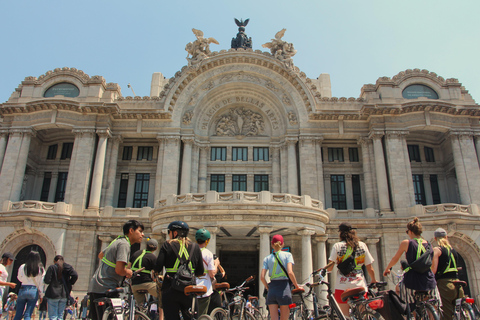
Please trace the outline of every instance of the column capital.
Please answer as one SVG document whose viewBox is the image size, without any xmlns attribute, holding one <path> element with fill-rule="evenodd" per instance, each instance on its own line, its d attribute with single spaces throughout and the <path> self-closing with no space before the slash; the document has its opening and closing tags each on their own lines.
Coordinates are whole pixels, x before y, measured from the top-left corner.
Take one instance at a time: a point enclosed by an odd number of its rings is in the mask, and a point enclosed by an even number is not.
<svg viewBox="0 0 480 320">
<path fill-rule="evenodd" d="M 112 237 L 109 235 L 98 235 L 98 239 L 102 241 L 103 242 L 108 242 L 112 241 Z"/>
<path fill-rule="evenodd" d="M 0 137 L 5 136 L 8 134 L 9 130 L 7 129 L 2 128 L 1 130 L 0 128 Z"/>
<path fill-rule="evenodd" d="M 314 237 L 314 240 L 318 242 L 327 242 L 328 238 L 329 238 L 327 234 L 322 234 L 324 235 L 318 235 Z"/>
<path fill-rule="evenodd" d="M 36 136 L 36 132 L 33 128 L 27 127 L 23 128 L 13 128 L 8 130 L 9 134 L 14 135 L 22 136 L 25 135 L 31 135 L 29 136 L 34 137 Z"/>
<path fill-rule="evenodd" d="M 210 232 L 212 234 L 217 234 L 221 231 L 220 227 L 216 226 L 210 226 L 207 225 L 203 227 Z"/>
<path fill-rule="evenodd" d="M 96 133 L 94 128 L 75 128 L 71 131 L 73 132 L 75 136 L 79 136 L 88 135 L 92 136 Z"/>
<path fill-rule="evenodd" d="M 99 137 L 111 138 L 112 137 L 112 133 L 109 128 L 104 128 L 100 129 L 97 129 L 96 132 Z"/>
<path fill-rule="evenodd" d="M 406 137 L 409 133 L 409 131 L 407 130 L 386 130 L 385 133 L 388 138 L 402 138 Z"/>
<path fill-rule="evenodd" d="M 315 234 L 315 230 L 311 228 L 304 228 L 300 230 L 296 233 L 299 235 L 304 236 L 311 236 Z"/>
<path fill-rule="evenodd" d="M 273 230 L 273 228 L 268 226 L 258 226 L 258 228 L 257 229 L 259 233 L 263 234 L 267 233 L 268 234 L 272 232 Z"/>
<path fill-rule="evenodd" d="M 158 134 L 156 138 L 160 141 L 167 141 L 165 142 L 172 141 L 177 142 L 182 138 L 178 135 L 170 135 Z"/>
<path fill-rule="evenodd" d="M 371 130 L 368 136 L 368 138 L 374 140 L 381 139 L 385 134 L 384 130 L 373 129 L 375 130 Z"/>
<path fill-rule="evenodd" d="M 194 137 L 192 136 L 182 136 L 181 139 L 184 144 L 189 145 L 193 145 L 194 143 Z"/>
<path fill-rule="evenodd" d="M 367 146 L 371 141 L 372 139 L 369 137 L 362 136 L 357 139 L 357 144 L 362 146 L 363 147 Z"/>
<path fill-rule="evenodd" d="M 474 134 L 472 131 L 466 130 L 451 130 L 448 132 L 448 136 L 451 137 L 458 137 L 459 139 L 464 138 L 462 139 L 469 138 L 470 138 L 474 136 Z"/>
<path fill-rule="evenodd" d="M 363 241 L 367 244 L 374 244 L 378 243 L 380 239 L 378 238 L 368 238 Z"/>
<path fill-rule="evenodd" d="M 292 145 L 296 143 L 297 143 L 298 139 L 297 137 L 287 137 L 286 136 L 285 141 L 287 145 Z"/>
</svg>

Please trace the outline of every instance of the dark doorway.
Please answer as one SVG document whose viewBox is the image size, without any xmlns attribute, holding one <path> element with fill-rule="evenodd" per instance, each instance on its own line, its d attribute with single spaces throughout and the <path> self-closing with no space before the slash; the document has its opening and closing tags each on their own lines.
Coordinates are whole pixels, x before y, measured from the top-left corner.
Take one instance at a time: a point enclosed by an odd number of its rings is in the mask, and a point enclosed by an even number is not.
<svg viewBox="0 0 480 320">
<path fill-rule="evenodd" d="M 9 289 L 10 291 L 8 292 L 14 292 L 18 294 L 19 289 L 21 284 L 17 277 L 19 267 L 26 262 L 26 259 L 28 255 L 31 251 L 38 251 L 41 257 L 41 260 L 45 268 L 46 266 L 46 255 L 44 251 L 40 246 L 36 245 L 29 245 L 20 250 L 20 252 L 16 255 L 12 271 L 11 280 L 9 281 L 16 283 L 17 285 L 15 289 Z"/>
<path fill-rule="evenodd" d="M 259 269 L 259 253 L 250 251 L 220 251 L 219 258 L 222 265 L 226 272 L 226 277 L 225 281 L 229 283 L 231 288 L 242 284 L 244 280 L 251 276 L 255 277 L 254 281 L 247 286 L 251 289 L 245 292 L 245 297 L 251 295 L 258 296 L 259 278 L 258 279 Z"/>
<path fill-rule="evenodd" d="M 466 264 L 462 256 L 457 252 L 458 254 L 458 261 L 456 261 L 457 265 L 457 268 L 460 269 L 458 272 L 459 279 L 463 281 L 467 282 L 468 286 L 464 287 L 464 291 L 465 295 L 471 296 L 470 289 L 470 285 L 468 280 L 468 276 Z"/>
</svg>

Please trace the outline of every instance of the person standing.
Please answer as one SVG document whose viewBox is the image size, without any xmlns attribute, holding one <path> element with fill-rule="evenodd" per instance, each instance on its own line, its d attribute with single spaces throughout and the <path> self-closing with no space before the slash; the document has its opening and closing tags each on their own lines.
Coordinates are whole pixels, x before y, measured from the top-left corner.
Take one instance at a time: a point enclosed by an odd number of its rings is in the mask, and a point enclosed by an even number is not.
<svg viewBox="0 0 480 320">
<path fill-rule="evenodd" d="M 463 286 L 458 288 L 458 297 L 457 294 L 457 290 L 453 282 L 453 281 L 458 280 L 458 271 L 457 267 L 458 255 L 456 251 L 451 245 L 448 239 L 447 233 L 443 228 L 439 228 L 433 233 L 438 246 L 434 248 L 434 256 L 432 262 L 432 272 L 434 273 L 437 284 L 437 288 L 441 297 L 442 303 L 442 314 L 441 316 L 442 320 L 451 320 L 454 312 L 454 299 L 465 297 L 464 296 Z"/>
<path fill-rule="evenodd" d="M 133 271 L 126 268 L 129 261 L 130 255 L 131 245 L 135 243 L 141 243 L 144 235 L 144 227 L 142 223 L 136 220 L 130 220 L 123 225 L 123 236 L 119 236 L 108 245 L 103 251 L 99 253 L 98 257 L 101 261 L 99 266 L 91 279 L 88 290 L 90 297 L 90 318 L 94 320 L 101 319 L 103 315 L 103 308 L 99 307 L 98 311 L 93 301 L 106 296 L 106 292 L 110 289 L 114 289 L 121 285 L 124 277 L 131 278 Z"/>
<path fill-rule="evenodd" d="M 356 233 L 356 229 L 349 222 L 345 222 L 340 224 L 338 229 L 340 241 L 333 245 L 327 266 L 324 269 L 331 271 L 334 265 L 339 264 L 349 257 L 354 259 L 353 264 L 355 267 L 346 274 L 342 274 L 339 269 L 337 272 L 334 297 L 339 305 L 342 312 L 345 316 L 349 317 L 349 305 L 341 300 L 341 295 L 345 290 L 363 286 L 367 292 L 368 290 L 364 274 L 362 269 L 362 265 L 365 265 L 367 271 L 370 276 L 372 283 L 377 282 L 374 269 L 372 264 L 374 260 L 367 246 L 364 242 L 360 241 Z"/>
<path fill-rule="evenodd" d="M 166 269 L 166 273 L 162 287 L 162 302 L 164 315 L 165 319 L 172 320 L 176 320 L 180 319 L 179 311 L 181 311 L 185 320 L 190 319 L 189 309 L 192 305 L 193 296 L 188 296 L 172 287 L 172 280 L 178 269 L 180 259 L 185 260 L 190 259 L 189 265 L 191 269 L 197 277 L 202 276 L 204 272 L 202 254 L 198 245 L 190 241 L 187 237 L 189 230 L 188 224 L 182 221 L 172 221 L 168 227 L 168 234 L 169 240 L 165 241 L 160 250 L 155 267 L 155 271 L 159 273 Z"/>
<path fill-rule="evenodd" d="M 57 255 L 54 259 L 54 264 L 48 268 L 43 281 L 48 285 L 44 296 L 48 298 L 48 314 L 50 320 L 58 320 L 63 318 L 63 313 L 67 303 L 67 300 L 70 296 L 71 288 L 78 278 L 78 275 L 71 265 L 64 262 L 63 256 Z"/>
<path fill-rule="evenodd" d="M 48 308 L 47 306 L 48 298 L 45 296 L 42 300 L 42 301 L 39 306 L 38 311 L 39 309 L 39 320 L 43 320 L 48 318 L 47 316 L 47 312 Z"/>
<path fill-rule="evenodd" d="M 278 310 L 280 307 L 280 320 L 286 320 L 289 318 L 289 306 L 292 302 L 291 287 L 289 281 L 290 280 L 295 288 L 299 288 L 293 269 L 294 260 L 292 254 L 289 252 L 282 251 L 284 244 L 284 240 L 282 236 L 277 234 L 273 236 L 271 243 L 274 253 L 271 254 L 264 258 L 261 274 L 261 280 L 268 292 L 266 303 L 268 305 L 271 317 L 272 320 L 278 320 L 279 318 Z M 267 284 L 265 276 L 268 270 L 271 282 Z"/>
<path fill-rule="evenodd" d="M 14 318 L 16 310 L 17 295 L 15 293 L 11 292 L 10 294 L 9 292 L 9 296 L 4 307 L 4 309 L 6 312 L 5 320 L 12 319 Z"/>
<path fill-rule="evenodd" d="M 0 262 L 0 316 L 1 318 L 3 309 L 1 305 L 2 303 L 3 305 L 3 297 L 6 287 L 7 286 L 8 286 L 13 289 L 16 287 L 16 284 L 12 282 L 8 282 L 8 273 L 6 269 L 6 267 L 12 264 L 14 260 L 14 257 L 11 253 L 7 252 L 2 255 L 2 258 Z M 8 310 L 7 313 L 8 315 Z"/>
<path fill-rule="evenodd" d="M 45 274 L 45 270 L 41 261 L 40 254 L 36 251 L 31 251 L 27 256 L 26 263 L 21 265 L 18 270 L 17 278 L 22 284 L 19 291 L 17 301 L 16 312 L 14 320 L 19 320 L 23 318 L 26 320 L 30 320 L 38 299 L 42 299 L 44 295 L 44 285 L 43 278 Z"/>
<path fill-rule="evenodd" d="M 206 248 L 210 240 L 211 236 L 210 232 L 204 228 L 196 231 L 195 238 L 199 246 L 202 253 L 203 265 L 205 274 L 199 277 L 198 277 L 196 281 L 197 285 L 201 285 L 206 286 L 207 290 L 205 294 L 201 296 L 197 299 L 199 311 L 198 315 L 208 314 L 211 295 L 213 294 L 213 287 L 212 282 L 215 278 L 217 271 L 214 260 L 214 256 L 212 252 Z"/>
<path fill-rule="evenodd" d="M 85 295 L 81 302 L 80 309 L 81 319 L 84 320 L 87 318 L 88 304 L 89 300 L 88 299 L 88 295 Z"/>
</svg>

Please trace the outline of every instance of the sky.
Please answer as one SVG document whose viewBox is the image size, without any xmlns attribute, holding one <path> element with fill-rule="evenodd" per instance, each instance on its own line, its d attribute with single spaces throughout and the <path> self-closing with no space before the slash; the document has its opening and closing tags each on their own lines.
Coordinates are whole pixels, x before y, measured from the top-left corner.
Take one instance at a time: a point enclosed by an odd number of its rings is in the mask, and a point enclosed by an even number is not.
<svg viewBox="0 0 480 320">
<path fill-rule="evenodd" d="M 382 76 L 392 77 L 407 69 L 426 69 L 442 77 L 458 79 L 479 104 L 480 98 L 480 18 L 480 1 L 476 0 L 406 0 L 402 1 L 318 0 L 277 1 L 255 0 L 234 1 L 98 0 L 67 1 L 47 0 L 0 1 L 0 103 L 7 101 L 13 91 L 28 75 L 37 77 L 55 68 L 74 67 L 91 76 L 100 75 L 108 82 L 119 83 L 123 96 L 133 96 L 132 91 L 126 86 L 130 83 L 137 96 L 149 96 L 152 73 L 160 72 L 169 79 L 187 63 L 185 45 L 195 39 L 192 28 L 202 30 L 206 37 L 214 37 L 221 44 L 209 46 L 212 51 L 228 50 L 232 39 L 239 30 L 233 19 L 250 19 L 245 32 L 253 41 L 253 50 L 269 51 L 260 45 L 270 41 L 281 28 L 287 28 L 283 39 L 294 44 L 297 54 L 293 57 L 295 65 L 310 78 L 316 78 L 323 73 L 330 73 L 333 97 L 359 97 L 362 85 L 372 83 Z"/>
</svg>

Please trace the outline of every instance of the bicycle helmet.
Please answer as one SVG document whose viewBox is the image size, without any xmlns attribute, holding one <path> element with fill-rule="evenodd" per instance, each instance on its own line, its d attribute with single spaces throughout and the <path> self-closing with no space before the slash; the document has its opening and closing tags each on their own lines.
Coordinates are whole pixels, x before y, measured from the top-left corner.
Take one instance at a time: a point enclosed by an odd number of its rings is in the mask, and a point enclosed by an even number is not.
<svg viewBox="0 0 480 320">
<path fill-rule="evenodd" d="M 182 221 L 172 221 L 168 226 L 168 230 L 173 231 L 177 231 L 179 236 L 184 237 L 188 234 L 189 230 L 189 228 L 188 224 Z"/>
<path fill-rule="evenodd" d="M 210 239 L 211 237 L 211 235 L 209 231 L 203 228 L 198 230 L 197 231 L 195 235 L 195 239 L 198 241 L 205 241 Z"/>
</svg>

